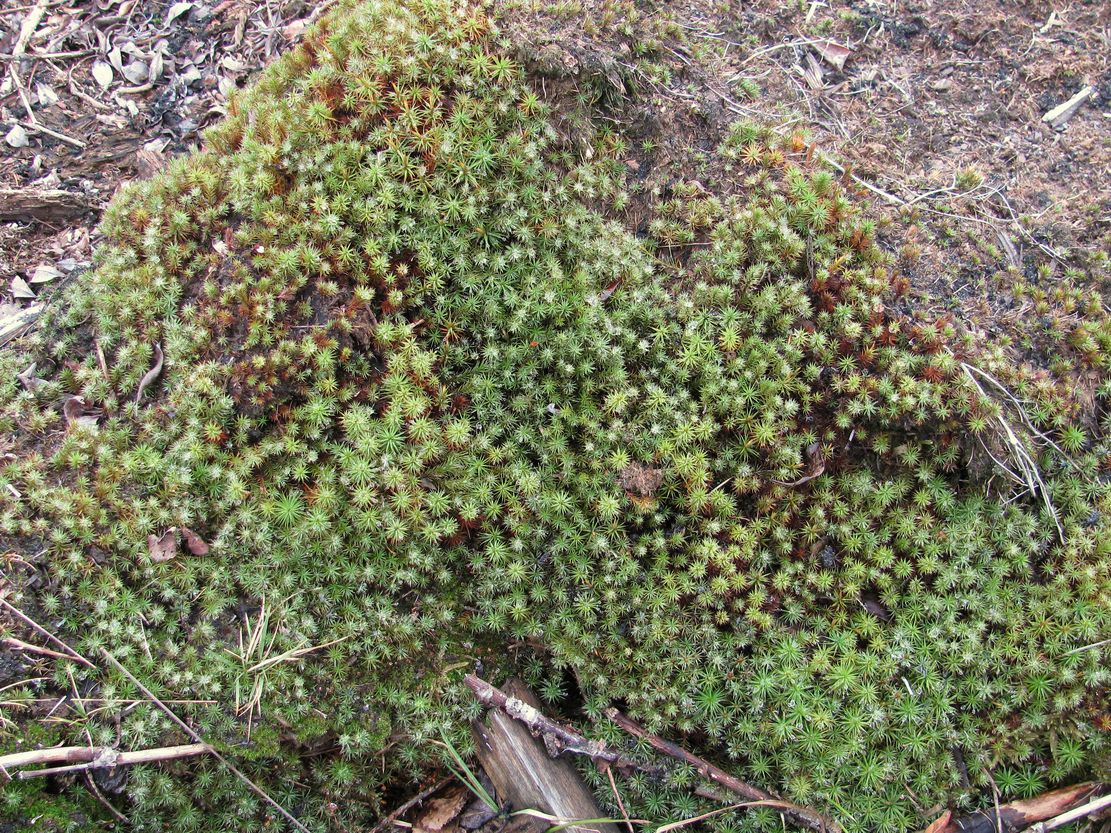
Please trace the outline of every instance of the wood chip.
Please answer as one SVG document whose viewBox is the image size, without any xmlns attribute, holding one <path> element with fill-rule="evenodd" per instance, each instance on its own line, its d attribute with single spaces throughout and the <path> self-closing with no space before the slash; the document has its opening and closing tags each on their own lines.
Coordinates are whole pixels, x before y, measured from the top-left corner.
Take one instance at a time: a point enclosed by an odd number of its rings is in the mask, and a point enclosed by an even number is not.
<svg viewBox="0 0 1111 833">
<path fill-rule="evenodd" d="M 832 66 L 839 71 L 843 71 L 847 59 L 854 51 L 850 48 L 832 40 L 820 39 L 815 41 L 811 44 L 820 57 Z"/>
<path fill-rule="evenodd" d="M 25 188 L 16 189 L 8 188 L 0 188 L 0 220 L 5 222 L 34 220 L 58 220 L 74 218 L 86 213 L 93 207 L 83 195 L 59 189 Z"/>
<path fill-rule="evenodd" d="M 1068 100 L 1049 111 L 1043 116 L 1042 121 L 1049 124 L 1056 129 L 1063 127 L 1087 101 L 1091 98 L 1095 91 L 1095 87 L 1089 84 Z"/>
<path fill-rule="evenodd" d="M 43 308 L 43 304 L 35 304 L 25 307 L 13 304 L 1 304 L 0 309 L 0 345 L 4 344 L 23 331 L 40 316 Z"/>
</svg>

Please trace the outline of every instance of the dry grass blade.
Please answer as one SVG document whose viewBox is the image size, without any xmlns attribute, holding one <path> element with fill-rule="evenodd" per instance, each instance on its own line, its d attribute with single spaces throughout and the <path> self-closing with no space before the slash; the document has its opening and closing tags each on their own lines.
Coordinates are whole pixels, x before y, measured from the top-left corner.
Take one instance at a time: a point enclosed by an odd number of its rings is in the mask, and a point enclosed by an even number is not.
<svg viewBox="0 0 1111 833">
<path fill-rule="evenodd" d="M 1035 460 L 1009 423 L 1001 413 L 994 418 L 1002 430 L 1002 439 L 1011 456 L 1013 468 L 1004 465 L 988 452 L 993 461 L 1013 479 L 1022 484 L 1032 496 L 1040 495 L 1054 522 L 1061 543 L 1065 543 L 1065 536 L 1058 512 L 1051 499 L 1049 492 Z M 1068 460 L 1067 455 L 1045 435 L 1035 429 L 1018 400 L 1000 383 L 984 371 L 963 362 L 959 365 L 979 393 L 986 399 L 991 399 L 980 383 L 977 377 L 986 379 L 1003 392 L 1019 412 L 1024 422 L 1034 434 L 1048 443 Z"/>
</svg>

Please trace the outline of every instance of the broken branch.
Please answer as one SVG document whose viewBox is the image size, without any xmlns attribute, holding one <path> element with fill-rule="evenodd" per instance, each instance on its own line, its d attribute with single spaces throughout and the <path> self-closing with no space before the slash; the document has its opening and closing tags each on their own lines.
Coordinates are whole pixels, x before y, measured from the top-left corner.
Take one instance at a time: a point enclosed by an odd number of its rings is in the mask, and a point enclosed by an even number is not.
<svg viewBox="0 0 1111 833">
<path fill-rule="evenodd" d="M 795 823 L 813 830 L 840 833 L 841 829 L 838 824 L 814 810 L 781 800 L 761 789 L 741 780 L 677 745 L 649 732 L 615 708 L 606 709 L 606 716 L 627 732 L 646 741 L 658 752 L 694 767 L 702 777 L 751 802 L 769 802 Z"/>
<path fill-rule="evenodd" d="M 517 698 L 509 696 L 496 687 L 472 674 L 467 674 L 464 680 L 479 702 L 488 707 L 498 709 L 526 725 L 534 736 L 542 737 L 550 755 L 554 757 L 564 751 L 589 757 L 593 760 L 602 760 L 626 772 L 644 768 L 642 765 L 607 747 L 604 743 L 590 740 L 579 733 L 552 720 L 535 708 Z"/>
<path fill-rule="evenodd" d="M 196 756 L 210 753 L 213 749 L 203 742 L 183 745 L 122 752 L 108 747 L 72 746 L 68 747 L 56 747 L 9 754 L 0 757 L 0 771 L 8 771 L 26 766 L 50 763 L 61 763 L 67 765 L 36 770 L 27 770 L 16 773 L 16 778 L 25 779 L 73 771 L 150 763 Z"/>
<path fill-rule="evenodd" d="M 1048 792 L 1032 798 L 1001 805 L 996 809 L 978 811 L 969 815 L 952 819 L 936 833 L 996 833 L 1000 829 L 1015 831 L 1034 829 L 1042 833 L 1068 823 L 1053 824 L 1058 819 L 1082 808 L 1076 807 L 1077 802 L 1088 800 L 1100 785 L 1093 783 L 1083 783 Z M 1072 821 L 1094 812 L 1101 807 L 1090 807 L 1093 802 L 1089 802 L 1088 809 L 1069 820 Z"/>
<path fill-rule="evenodd" d="M 75 660 L 91 669 L 96 670 L 96 666 L 60 639 L 52 634 L 21 611 L 12 605 L 5 599 L 0 596 L 0 604 L 19 619 L 62 649 Z"/>
</svg>

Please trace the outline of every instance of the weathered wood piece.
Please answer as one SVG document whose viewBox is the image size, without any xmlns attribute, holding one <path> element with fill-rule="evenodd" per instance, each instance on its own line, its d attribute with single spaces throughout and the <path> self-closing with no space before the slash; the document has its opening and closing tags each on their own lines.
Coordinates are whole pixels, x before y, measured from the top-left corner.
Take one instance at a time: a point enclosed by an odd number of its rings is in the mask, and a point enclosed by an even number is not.
<svg viewBox="0 0 1111 833">
<path fill-rule="evenodd" d="M 1085 783 L 1059 789 L 1028 799 L 1001 805 L 998 810 L 991 808 L 951 820 L 939 833 L 998 833 L 1001 829 L 1005 833 L 1013 833 L 1029 829 L 1042 822 L 1066 812 L 1079 803 L 1091 798 L 1099 785 L 1092 783 Z"/>
<path fill-rule="evenodd" d="M 50 221 L 65 220 L 80 216 L 92 210 L 93 206 L 84 195 L 60 189 L 24 188 L 20 189 L 0 188 L 0 221 L 6 222 L 25 221 L 32 219 Z"/>
<path fill-rule="evenodd" d="M 1079 109 L 1095 92 L 1095 87 L 1088 85 L 1066 101 L 1049 111 L 1043 116 L 1042 121 L 1049 124 L 1055 129 L 1063 127 Z"/>
<path fill-rule="evenodd" d="M 43 304 L 33 304 L 27 307 L 10 304 L 0 304 L 0 345 L 5 344 L 18 335 L 37 320 L 43 311 Z"/>
<path fill-rule="evenodd" d="M 525 725 L 498 707 L 489 712 L 485 721 L 475 721 L 472 726 L 478 758 L 494 786 L 498 802 L 508 801 L 514 810 L 535 809 L 561 819 L 597 819 L 605 816 L 579 774 L 568 759 L 551 757 L 543 741 L 534 737 Z M 509 698 L 537 710 L 540 704 L 529 689 L 517 680 L 511 680 L 504 688 Z M 619 833 L 619 828 L 613 823 L 592 822 L 588 824 L 566 828 L 577 833 Z M 548 822 L 533 818 L 525 830 L 544 830 L 551 826 Z M 523 816 L 514 819 L 524 821 L 531 817 Z"/>
</svg>

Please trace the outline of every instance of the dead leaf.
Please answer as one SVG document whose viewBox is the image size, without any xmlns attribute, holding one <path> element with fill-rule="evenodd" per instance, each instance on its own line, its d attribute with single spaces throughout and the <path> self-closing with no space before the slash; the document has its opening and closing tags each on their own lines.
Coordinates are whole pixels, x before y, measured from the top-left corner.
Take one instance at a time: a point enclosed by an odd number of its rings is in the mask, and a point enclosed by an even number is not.
<svg viewBox="0 0 1111 833">
<path fill-rule="evenodd" d="M 892 615 L 878 597 L 872 594 L 862 594 L 860 601 L 865 610 L 877 618 L 884 622 L 892 622 Z"/>
<path fill-rule="evenodd" d="M 36 297 L 30 286 L 22 277 L 17 276 L 12 279 L 11 285 L 11 289 L 14 297 L 18 299 L 32 299 Z"/>
<path fill-rule="evenodd" d="M 38 284 L 50 282 L 64 275 L 61 271 L 50 265 L 42 264 L 35 268 L 30 281 L 31 284 Z"/>
<path fill-rule="evenodd" d="M 292 41 L 301 36 L 301 35 L 307 27 L 309 22 L 308 19 L 303 18 L 292 21 L 283 28 L 282 32 L 285 39 Z"/>
<path fill-rule="evenodd" d="M 824 83 L 823 79 L 824 73 L 817 59 L 811 54 L 807 52 L 806 57 L 807 67 L 801 71 L 809 87 L 814 90 L 820 90 L 824 87 Z"/>
<path fill-rule="evenodd" d="M 952 814 L 951 810 L 947 809 L 924 830 L 923 833 L 941 833 L 946 830 L 949 824 Z"/>
<path fill-rule="evenodd" d="M 79 396 L 68 396 L 65 400 L 62 407 L 62 412 L 68 428 L 72 427 L 84 413 L 85 400 Z"/>
<path fill-rule="evenodd" d="M 112 82 L 114 77 L 114 73 L 110 64 L 106 62 L 98 60 L 93 65 L 91 71 L 95 81 L 103 89 L 107 89 Z"/>
<path fill-rule="evenodd" d="M 173 559 L 177 553 L 177 542 L 175 534 L 176 529 L 172 526 L 160 537 L 153 534 L 148 535 L 147 541 L 149 553 L 153 562 L 160 563 Z"/>
<path fill-rule="evenodd" d="M 26 130 L 21 126 L 16 123 L 8 132 L 5 137 L 6 143 L 10 146 L 17 149 L 29 146 L 29 139 Z"/>
<path fill-rule="evenodd" d="M 208 554 L 210 550 L 209 545 L 196 533 L 188 527 L 181 527 L 182 537 L 188 550 L 193 554 L 199 556 Z"/>
<path fill-rule="evenodd" d="M 49 107 L 58 103 L 59 97 L 52 87 L 42 82 L 37 82 L 35 90 L 40 106 L 45 107 Z"/>
<path fill-rule="evenodd" d="M 163 52 L 160 50 L 154 52 L 151 59 L 149 71 L 149 81 L 153 83 L 159 80 L 163 73 L 164 67 L 164 61 Z"/>
<path fill-rule="evenodd" d="M 168 25 L 176 19 L 190 10 L 194 4 L 185 0 L 173 4 L 170 8 L 165 19 L 165 24 Z"/>
<path fill-rule="evenodd" d="M 32 362 L 30 365 L 17 375 L 17 377 L 27 392 L 32 392 L 44 384 L 46 384 L 46 381 L 33 375 L 37 367 L 37 362 Z"/>
<path fill-rule="evenodd" d="M 599 300 L 603 302 L 609 298 L 619 286 L 620 281 L 614 281 L 605 288 L 599 295 Z"/>
<path fill-rule="evenodd" d="M 468 793 L 459 787 L 441 796 L 430 800 L 426 803 L 423 812 L 413 822 L 414 831 L 422 830 L 431 833 L 439 833 L 461 813 L 467 802 Z"/>
<path fill-rule="evenodd" d="M 155 365 L 145 374 L 140 382 L 135 399 L 135 403 L 139 402 L 144 391 L 160 374 L 163 368 L 164 358 L 163 352 L 159 344 L 154 344 Z"/>
<path fill-rule="evenodd" d="M 820 39 L 815 41 L 811 44 L 822 59 L 839 71 L 843 71 L 847 58 L 853 53 L 852 49 L 834 41 L 824 39 Z"/>
<path fill-rule="evenodd" d="M 149 67 L 145 61 L 137 60 L 133 60 L 123 67 L 122 73 L 129 82 L 134 85 L 140 85 L 145 83 L 148 79 L 150 75 Z"/>
</svg>

